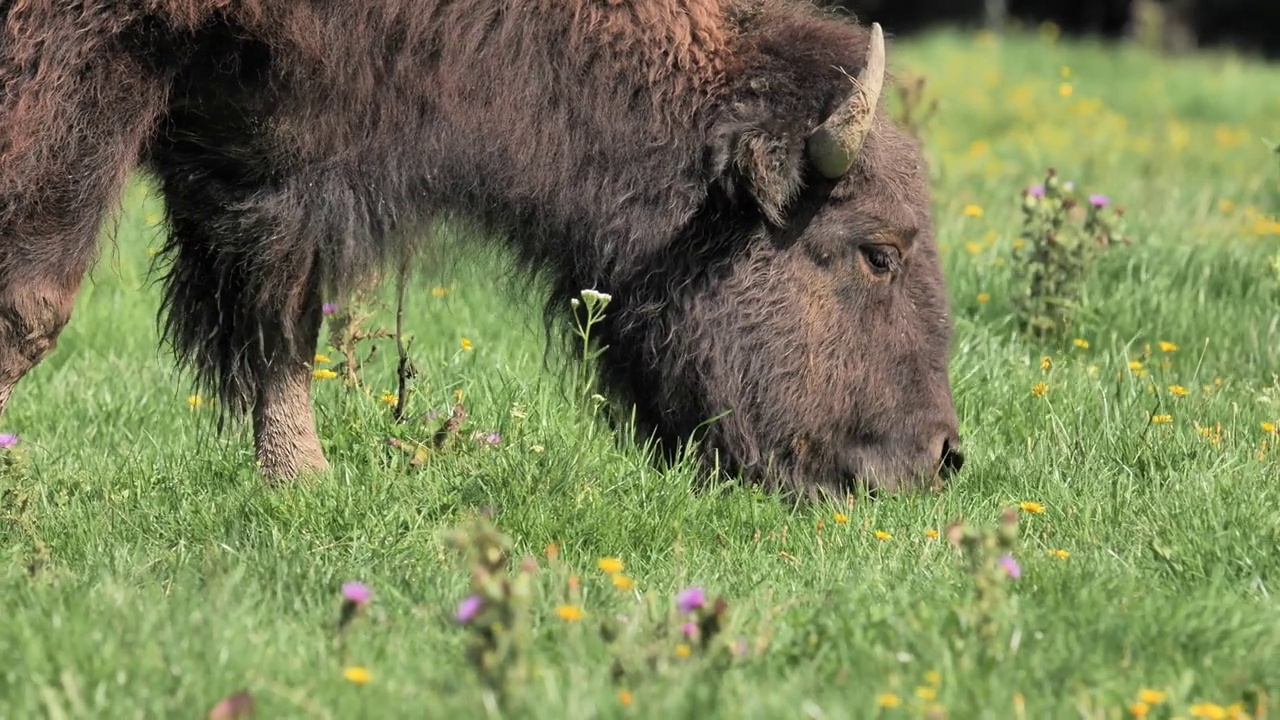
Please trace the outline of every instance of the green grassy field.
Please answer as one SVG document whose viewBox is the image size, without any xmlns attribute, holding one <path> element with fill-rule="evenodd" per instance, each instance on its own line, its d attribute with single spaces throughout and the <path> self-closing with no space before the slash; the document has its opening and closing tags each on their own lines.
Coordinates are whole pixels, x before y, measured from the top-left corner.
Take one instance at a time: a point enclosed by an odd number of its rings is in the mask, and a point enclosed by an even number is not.
<svg viewBox="0 0 1280 720">
<path fill-rule="evenodd" d="M 660 473 L 571 399 L 581 389 L 546 364 L 537 304 L 523 303 L 499 257 L 446 265 L 417 283 L 407 309 L 418 371 L 410 410 L 445 412 L 461 390 L 470 432 L 499 432 L 498 444 L 462 441 L 413 465 L 386 440 L 432 429 L 395 427 L 380 394 L 394 389 L 394 346 L 384 341 L 363 369 L 364 389 L 317 379 L 315 406 L 333 473 L 313 486 L 266 491 L 255 476 L 248 433 L 215 434 L 208 406 L 189 404 L 189 386 L 156 342 L 157 291 L 147 276 L 157 202 L 140 184 L 129 191 L 118 244 L 107 246 L 56 352 L 19 386 L 0 428 L 22 436 L 0 475 L 0 718 L 197 717 L 238 689 L 252 693 L 261 717 L 869 717 L 1126 718 L 1143 688 L 1164 693 L 1149 717 L 1218 717 L 1280 704 L 1280 436 L 1280 266 L 1280 165 L 1263 141 L 1280 142 L 1280 69 L 1219 55 L 1167 61 L 1135 50 L 1053 42 L 1033 35 L 1001 39 L 944 34 L 900 44 L 893 68 L 924 73 L 941 107 L 924 132 L 934 164 L 935 214 L 957 325 L 952 375 L 969 462 L 946 492 L 798 509 L 751 491 L 693 494 L 688 468 Z M 1124 207 L 1133 244 L 1111 250 L 1085 285 L 1086 314 L 1067 340 L 1045 347 L 1021 339 L 1013 323 L 1011 252 L 1020 230 L 1020 192 L 1049 168 Z M 527 554 L 540 562 L 529 606 L 528 677 L 501 712 L 466 659 L 469 632 L 453 616 L 470 583 L 466 563 L 443 539 L 485 506 L 514 544 L 513 564 Z M 1003 509 L 1018 506 L 1018 580 L 971 573 L 945 534 L 954 519 L 994 529 Z M 692 584 L 729 603 L 722 648 L 681 647 L 674 594 Z M 337 639 L 341 584 L 367 582 L 374 598 Z M 634 587 L 621 590 L 597 562 L 618 557 Z M 1003 595 L 979 602 L 973 590 L 992 579 Z M 987 637 L 970 625 L 977 610 L 995 623 Z M 392 310 L 383 304 L 369 324 L 391 326 Z M 600 638 L 601 621 L 618 626 L 612 644 Z"/>
</svg>

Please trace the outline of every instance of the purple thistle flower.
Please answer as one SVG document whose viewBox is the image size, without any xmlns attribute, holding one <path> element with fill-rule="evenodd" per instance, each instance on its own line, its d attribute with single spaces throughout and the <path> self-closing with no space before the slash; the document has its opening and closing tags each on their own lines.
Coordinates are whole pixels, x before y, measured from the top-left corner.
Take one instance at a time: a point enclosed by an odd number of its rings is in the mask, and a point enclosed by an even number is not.
<svg viewBox="0 0 1280 720">
<path fill-rule="evenodd" d="M 693 586 L 680 591 L 677 595 L 677 604 L 681 613 L 687 614 L 704 606 L 706 601 L 704 592 L 701 587 Z"/>
<path fill-rule="evenodd" d="M 1110 202 L 1107 196 L 1099 194 L 1091 194 L 1089 197 L 1090 204 L 1099 208 L 1107 206 Z"/>
<path fill-rule="evenodd" d="M 682 625 L 682 631 L 686 638 L 692 638 L 698 633 L 698 627 L 696 623 L 692 622 L 687 622 Z"/>
<path fill-rule="evenodd" d="M 479 613 L 483 606 L 483 601 L 481 597 L 477 595 L 470 595 L 462 600 L 456 612 L 456 618 L 459 623 L 467 623 Z"/>
<path fill-rule="evenodd" d="M 501 442 L 501 434 L 495 431 L 489 433 L 484 436 L 484 438 L 487 443 L 495 445 Z"/>
<path fill-rule="evenodd" d="M 1009 576 L 1015 579 L 1020 578 L 1022 572 L 1020 567 L 1016 560 L 1010 555 L 1004 555 L 999 560 L 1007 574 Z"/>
<path fill-rule="evenodd" d="M 345 601 L 359 605 L 367 603 L 371 598 L 371 591 L 368 586 L 360 582 L 346 582 L 342 587 L 341 594 Z"/>
<path fill-rule="evenodd" d="M 338 310 L 338 305 L 335 303 L 324 303 L 322 307 L 322 311 L 325 316 L 330 315 L 334 313 Z"/>
<path fill-rule="evenodd" d="M 1035 184 L 1030 187 L 1028 192 L 1031 196 L 1036 197 L 1043 197 L 1045 193 L 1045 187 L 1041 184 Z"/>
<path fill-rule="evenodd" d="M 6 449 L 14 446 L 18 443 L 19 439 L 18 435 L 15 433 L 0 433 L 0 448 Z"/>
</svg>

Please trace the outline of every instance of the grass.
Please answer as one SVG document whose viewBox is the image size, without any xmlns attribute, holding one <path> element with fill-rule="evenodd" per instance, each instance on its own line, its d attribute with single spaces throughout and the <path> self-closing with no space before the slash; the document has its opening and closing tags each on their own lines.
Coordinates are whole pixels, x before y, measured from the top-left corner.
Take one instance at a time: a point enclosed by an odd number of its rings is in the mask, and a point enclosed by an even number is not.
<svg viewBox="0 0 1280 720">
<path fill-rule="evenodd" d="M 146 277 L 157 199 L 131 188 L 119 235 L 84 289 L 57 351 L 18 387 L 2 429 L 20 432 L 22 460 L 0 473 L 0 717 L 193 717 L 242 687 L 254 695 L 261 717 L 473 717 L 497 712 L 465 658 L 467 635 L 452 616 L 468 589 L 468 569 L 443 537 L 487 507 L 520 556 L 539 558 L 531 609 L 533 676 L 506 714 L 535 717 L 909 717 L 1124 717 L 1144 687 L 1167 694 L 1150 717 L 1211 716 L 1234 703 L 1280 702 L 1280 461 L 1270 424 L 1280 420 L 1280 277 L 1267 263 L 1279 253 L 1280 168 L 1262 140 L 1280 141 L 1280 69 L 1222 55 L 1169 61 L 1129 48 L 942 33 L 900 43 L 896 66 L 925 73 L 942 107 L 926 133 L 935 173 L 935 214 L 958 329 L 952 371 L 969 463 L 947 492 L 797 510 L 744 488 L 720 495 L 691 493 L 688 467 L 660 473 L 571 401 L 577 387 L 545 365 L 537 307 L 504 290 L 501 258 L 447 264 L 414 287 L 407 315 L 419 372 L 410 409 L 445 411 L 461 390 L 472 430 L 501 432 L 498 445 L 463 442 L 415 466 L 386 443 L 398 430 L 377 395 L 394 389 L 394 347 L 386 341 L 365 369 L 367 392 L 318 379 L 315 404 L 333 475 L 313 486 L 266 491 L 253 474 L 251 442 L 243 428 L 220 439 L 156 340 L 157 293 Z M 1125 207 L 1133 245 L 1111 251 L 1085 285 L 1087 312 L 1074 333 L 1089 345 L 1032 346 L 1014 333 L 1009 256 L 1019 228 L 1019 193 L 1048 167 Z M 944 535 L 956 517 L 986 529 L 1018 502 L 1042 503 L 1043 513 L 1019 511 L 1021 579 L 999 583 L 1010 595 L 986 608 L 1000 624 L 995 641 L 980 644 L 964 625 L 976 582 Z M 678 657 L 678 639 L 660 635 L 679 589 L 694 583 L 728 600 L 727 641 L 746 640 L 745 657 Z M 370 585 L 375 598 L 336 641 L 340 584 L 354 578 Z M 602 557 L 619 557 L 636 588 L 622 592 L 595 564 Z M 600 641 L 596 623 L 623 614 L 633 621 L 613 646 Z M 648 648 L 659 649 L 653 668 L 612 680 L 612 657 L 635 669 Z M 556 616 L 561 603 L 584 608 L 580 623 Z M 346 666 L 368 668 L 367 685 L 343 679 Z M 385 306 L 372 321 L 392 326 Z"/>
</svg>

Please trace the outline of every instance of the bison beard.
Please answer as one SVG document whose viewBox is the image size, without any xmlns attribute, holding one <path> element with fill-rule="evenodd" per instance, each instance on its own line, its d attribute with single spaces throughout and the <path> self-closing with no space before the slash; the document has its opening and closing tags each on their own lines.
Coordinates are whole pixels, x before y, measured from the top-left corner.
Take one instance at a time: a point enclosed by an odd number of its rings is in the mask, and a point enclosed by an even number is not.
<svg viewBox="0 0 1280 720">
<path fill-rule="evenodd" d="M 321 323 L 321 298 L 368 282 L 372 269 L 409 260 L 432 221 L 464 221 L 509 244 L 530 276 L 549 279 L 548 320 L 561 322 L 579 288 L 597 288 L 616 298 L 603 329 L 602 386 L 634 407 L 642 429 L 672 454 L 693 439 L 705 460 L 770 487 L 843 493 L 858 483 L 887 490 L 936 481 L 962 465 L 947 368 L 950 321 L 933 237 L 922 152 L 884 117 L 880 94 L 885 62 L 881 34 L 799 2 L 775 0 L 375 0 L 357 3 L 269 3 L 262 0 L 130 0 L 57 4 L 0 0 L 0 410 L 18 380 L 52 349 L 94 254 L 97 230 L 129 172 L 139 165 L 158 178 L 169 222 L 162 328 L 178 359 L 222 399 L 225 413 L 252 416 L 257 454 L 266 476 L 279 479 L 326 467 L 309 405 L 310 362 Z"/>
</svg>

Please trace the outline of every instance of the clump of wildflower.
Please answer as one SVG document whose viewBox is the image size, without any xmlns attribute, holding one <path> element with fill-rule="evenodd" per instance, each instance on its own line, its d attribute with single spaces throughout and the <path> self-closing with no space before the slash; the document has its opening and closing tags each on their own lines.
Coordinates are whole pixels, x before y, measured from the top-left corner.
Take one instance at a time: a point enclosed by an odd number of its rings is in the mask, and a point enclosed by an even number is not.
<svg viewBox="0 0 1280 720">
<path fill-rule="evenodd" d="M 1188 395 L 1188 390 L 1184 387 L 1180 385 L 1168 385 L 1168 389 L 1170 393 L 1176 396 L 1182 397 Z"/>
<path fill-rule="evenodd" d="M 322 312 L 324 316 L 328 316 L 333 314 L 338 311 L 338 305 L 335 303 L 324 303 L 322 306 Z"/>
<path fill-rule="evenodd" d="M 1053 549 L 1047 553 L 1052 557 L 1058 559 L 1066 559 L 1070 556 L 1070 552 L 1064 549 Z"/>
<path fill-rule="evenodd" d="M 8 449 L 17 445 L 19 441 L 19 436 L 15 433 L 7 433 L 0 433 L 0 449 Z"/>
<path fill-rule="evenodd" d="M 1156 414 L 1151 416 L 1151 422 L 1154 424 L 1167 424 L 1172 422 L 1172 415 L 1168 414 Z"/>
<path fill-rule="evenodd" d="M 990 659 L 999 659 L 1008 650 L 1008 643 L 1002 636 L 1007 630 L 1008 616 L 1012 611 L 1007 589 L 1008 579 L 1020 579 L 1024 571 L 1016 559 L 1018 532 L 1018 509 L 1010 507 L 1003 511 L 996 528 L 976 528 L 957 522 L 948 526 L 946 534 L 949 540 L 960 552 L 972 581 L 973 598 L 971 602 L 957 604 L 951 611 L 958 615 L 962 626 L 978 640 L 976 645 L 969 644 L 962 636 L 956 638 L 961 650 L 982 652 Z"/>
<path fill-rule="evenodd" d="M 1041 503 L 1033 501 L 1023 501 L 1019 503 L 1019 508 L 1024 512 L 1035 514 L 1042 514 L 1045 510 L 1045 506 Z"/>
<path fill-rule="evenodd" d="M 337 373 L 335 371 L 328 369 L 316 369 L 313 373 L 313 377 L 316 379 L 332 379 L 337 377 Z"/>
<path fill-rule="evenodd" d="M 833 520 L 838 524 L 845 524 L 848 522 L 848 518 L 845 514 L 841 513 L 834 513 Z"/>
<path fill-rule="evenodd" d="M 981 206 L 974 204 L 967 204 L 963 210 L 963 214 L 967 217 L 981 217 L 985 214 Z"/>
<path fill-rule="evenodd" d="M 1077 347 L 1081 349 L 1087 349 L 1091 346 L 1087 339 L 1081 338 L 1075 338 L 1072 343 Z"/>
<path fill-rule="evenodd" d="M 1070 184 L 1063 182 L 1052 168 L 1047 171 L 1044 183 L 1022 191 L 1023 228 L 1018 235 L 1027 241 L 1014 249 L 1012 257 L 1017 285 L 1013 298 L 1023 331 L 1041 340 L 1067 332 L 1079 307 L 1079 296 L 1084 281 L 1107 250 L 1118 243 L 1128 243 L 1121 229 L 1122 208 L 1112 208 L 1110 198 L 1100 194 L 1090 194 L 1083 205 Z"/>
<path fill-rule="evenodd" d="M 1037 397 L 1040 397 L 1046 394 L 1049 389 L 1049 385 L 1042 381 L 1033 384 L 1031 390 L 1032 394 Z"/>
<path fill-rule="evenodd" d="M 929 539 L 937 539 L 939 536 L 938 530 L 931 528 L 925 530 L 925 537 Z"/>
<path fill-rule="evenodd" d="M 675 599 L 678 612 L 687 617 L 681 624 L 681 636 L 690 640 L 696 639 L 700 648 L 706 650 L 717 636 L 724 629 L 728 607 L 727 601 L 720 595 L 713 602 L 708 603 L 705 591 L 699 586 L 691 586 L 678 592 Z"/>
<path fill-rule="evenodd" d="M 1175 343 L 1167 341 L 1159 341 L 1158 345 L 1161 351 L 1165 353 L 1170 353 L 1175 352 L 1180 348 Z"/>
<path fill-rule="evenodd" d="M 620 559 L 613 557 L 604 557 L 599 560 L 597 564 L 599 569 L 607 574 L 612 575 L 622 572 L 624 568 L 624 564 Z"/>
<path fill-rule="evenodd" d="M 509 567 L 512 541 L 491 524 L 487 513 L 483 513 L 468 526 L 454 530 L 446 536 L 446 543 L 464 556 L 471 575 L 470 591 L 457 608 L 454 616 L 469 635 L 467 660 L 488 688 L 503 702 L 521 694 L 529 673 L 527 657 L 532 644 L 531 611 L 534 575 L 539 567 L 537 561 L 530 557 L 523 558 L 513 573 Z"/>
<path fill-rule="evenodd" d="M 873 532 L 875 538 L 879 541 L 886 541 L 893 538 L 892 534 L 887 531 L 880 529 L 878 529 Z"/>
</svg>

